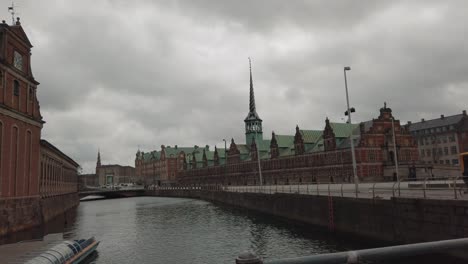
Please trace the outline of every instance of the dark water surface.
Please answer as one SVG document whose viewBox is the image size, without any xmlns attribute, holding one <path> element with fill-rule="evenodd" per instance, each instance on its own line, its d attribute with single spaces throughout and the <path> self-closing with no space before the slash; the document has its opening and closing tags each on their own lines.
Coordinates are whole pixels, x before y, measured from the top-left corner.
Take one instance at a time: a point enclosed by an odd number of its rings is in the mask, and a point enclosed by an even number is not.
<svg viewBox="0 0 468 264">
<path fill-rule="evenodd" d="M 233 263 L 237 255 L 246 250 L 253 251 L 266 260 L 300 256 L 382 246 L 378 243 L 333 235 L 320 229 L 312 229 L 279 220 L 275 218 L 239 209 L 217 205 L 204 201 L 179 198 L 138 197 L 130 198 L 82 202 L 78 208 L 67 217 L 60 219 L 55 223 L 48 224 L 45 233 L 63 232 L 63 238 L 68 239 L 86 238 L 94 236 L 100 241 L 97 257 L 91 263 L 176 263 L 180 264 L 189 263 L 205 264 L 218 263 Z M 390 263 L 442 263 L 431 256 L 430 261 L 421 259 L 409 259 Z M 62 222 L 66 222 L 65 229 Z"/>
</svg>

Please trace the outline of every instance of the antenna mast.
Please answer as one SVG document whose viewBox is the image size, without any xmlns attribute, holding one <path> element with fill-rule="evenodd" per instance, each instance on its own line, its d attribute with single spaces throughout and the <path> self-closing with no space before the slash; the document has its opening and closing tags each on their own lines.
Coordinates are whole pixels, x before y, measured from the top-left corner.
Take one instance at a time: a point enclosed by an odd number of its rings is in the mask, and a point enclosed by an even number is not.
<svg viewBox="0 0 468 264">
<path fill-rule="evenodd" d="M 8 6 L 8 10 L 11 14 L 12 18 L 12 25 L 16 24 L 15 23 L 15 6 L 13 1 L 12 0 L 12 4 L 9 8 Z"/>
</svg>

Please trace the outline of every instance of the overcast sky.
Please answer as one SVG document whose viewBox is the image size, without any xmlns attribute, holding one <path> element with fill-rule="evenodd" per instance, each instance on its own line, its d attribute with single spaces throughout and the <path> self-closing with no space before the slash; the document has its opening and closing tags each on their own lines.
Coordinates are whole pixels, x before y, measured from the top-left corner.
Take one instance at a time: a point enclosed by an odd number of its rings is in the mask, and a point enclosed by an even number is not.
<svg viewBox="0 0 468 264">
<path fill-rule="evenodd" d="M 468 21 L 466 1 L 250 1 L 190 0 L 180 1 L 54 1 L 16 0 L 22 25 L 34 46 L 32 53 L 32 71 L 39 82 L 38 93 L 44 121 L 43 136 L 81 164 L 85 173 L 94 173 L 98 147 L 104 164 L 116 163 L 133 166 L 137 148 L 147 151 L 166 145 L 201 146 L 206 145 L 224 147 L 223 138 L 233 138 L 239 143 L 244 142 L 244 119 L 248 112 L 249 88 L 248 57 L 252 57 L 253 75 L 258 115 L 263 119 L 264 137 L 270 138 L 272 129 L 278 134 L 293 134 L 297 123 L 301 129 L 323 129 L 326 116 L 334 122 L 342 122 L 346 105 L 343 66 L 352 66 L 348 78 L 351 105 L 357 109 L 352 121 L 364 121 L 378 116 L 378 111 L 385 100 L 398 120 L 405 122 L 456 114 L 467 108 L 468 89 Z M 0 16 L 11 24 L 11 17 L 8 12 L 9 1 L 2 0 Z"/>
</svg>

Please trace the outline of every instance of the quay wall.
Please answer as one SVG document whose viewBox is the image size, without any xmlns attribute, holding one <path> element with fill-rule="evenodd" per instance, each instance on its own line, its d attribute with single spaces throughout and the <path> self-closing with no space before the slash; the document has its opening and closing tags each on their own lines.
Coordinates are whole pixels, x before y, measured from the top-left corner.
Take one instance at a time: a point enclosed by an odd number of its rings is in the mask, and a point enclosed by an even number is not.
<svg viewBox="0 0 468 264">
<path fill-rule="evenodd" d="M 282 194 L 239 193 L 231 192 L 196 190 L 159 190 L 146 193 L 149 195 L 169 197 L 180 197 L 197 198 L 247 209 L 280 217 L 285 219 L 323 227 L 333 231 L 354 235 L 367 238 L 395 243 L 411 243 L 468 237 L 468 202 L 456 200 L 442 200 L 403 198 L 393 198 L 389 200 L 371 199 L 358 199 L 346 197 L 333 197 L 297 194 Z"/>
<path fill-rule="evenodd" d="M 68 193 L 70 194 L 59 195 L 41 198 L 39 196 L 33 197 L 28 197 L 6 198 L 0 199 L 0 236 L 3 236 L 23 230 L 39 226 L 66 212 L 68 210 L 79 205 L 79 200 L 78 193 Z"/>
</svg>

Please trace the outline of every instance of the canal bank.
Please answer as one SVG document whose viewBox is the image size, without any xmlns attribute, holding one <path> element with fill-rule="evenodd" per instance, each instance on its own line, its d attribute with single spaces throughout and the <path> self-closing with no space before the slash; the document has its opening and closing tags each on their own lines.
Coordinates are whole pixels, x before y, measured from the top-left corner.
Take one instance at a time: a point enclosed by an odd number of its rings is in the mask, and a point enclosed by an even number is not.
<svg viewBox="0 0 468 264">
<path fill-rule="evenodd" d="M 67 194 L 41 198 L 39 197 L 29 197 L 25 198 L 21 197 L 17 198 L 12 198 L 0 199 L 0 236 L 3 236 L 36 227 L 41 226 L 57 217 L 62 215 L 71 209 L 79 205 L 79 198 L 78 193 L 71 193 Z"/>
<path fill-rule="evenodd" d="M 146 195 L 170 197 L 183 197 L 196 198 L 252 210 L 286 219 L 329 229 L 329 230 L 392 243 L 412 243 L 468 237 L 468 205 L 467 201 L 400 198 L 393 198 L 388 200 L 376 199 L 359 199 L 343 197 L 333 197 L 297 194 L 278 194 L 242 193 L 233 192 L 198 190 L 157 190 Z"/>
</svg>

